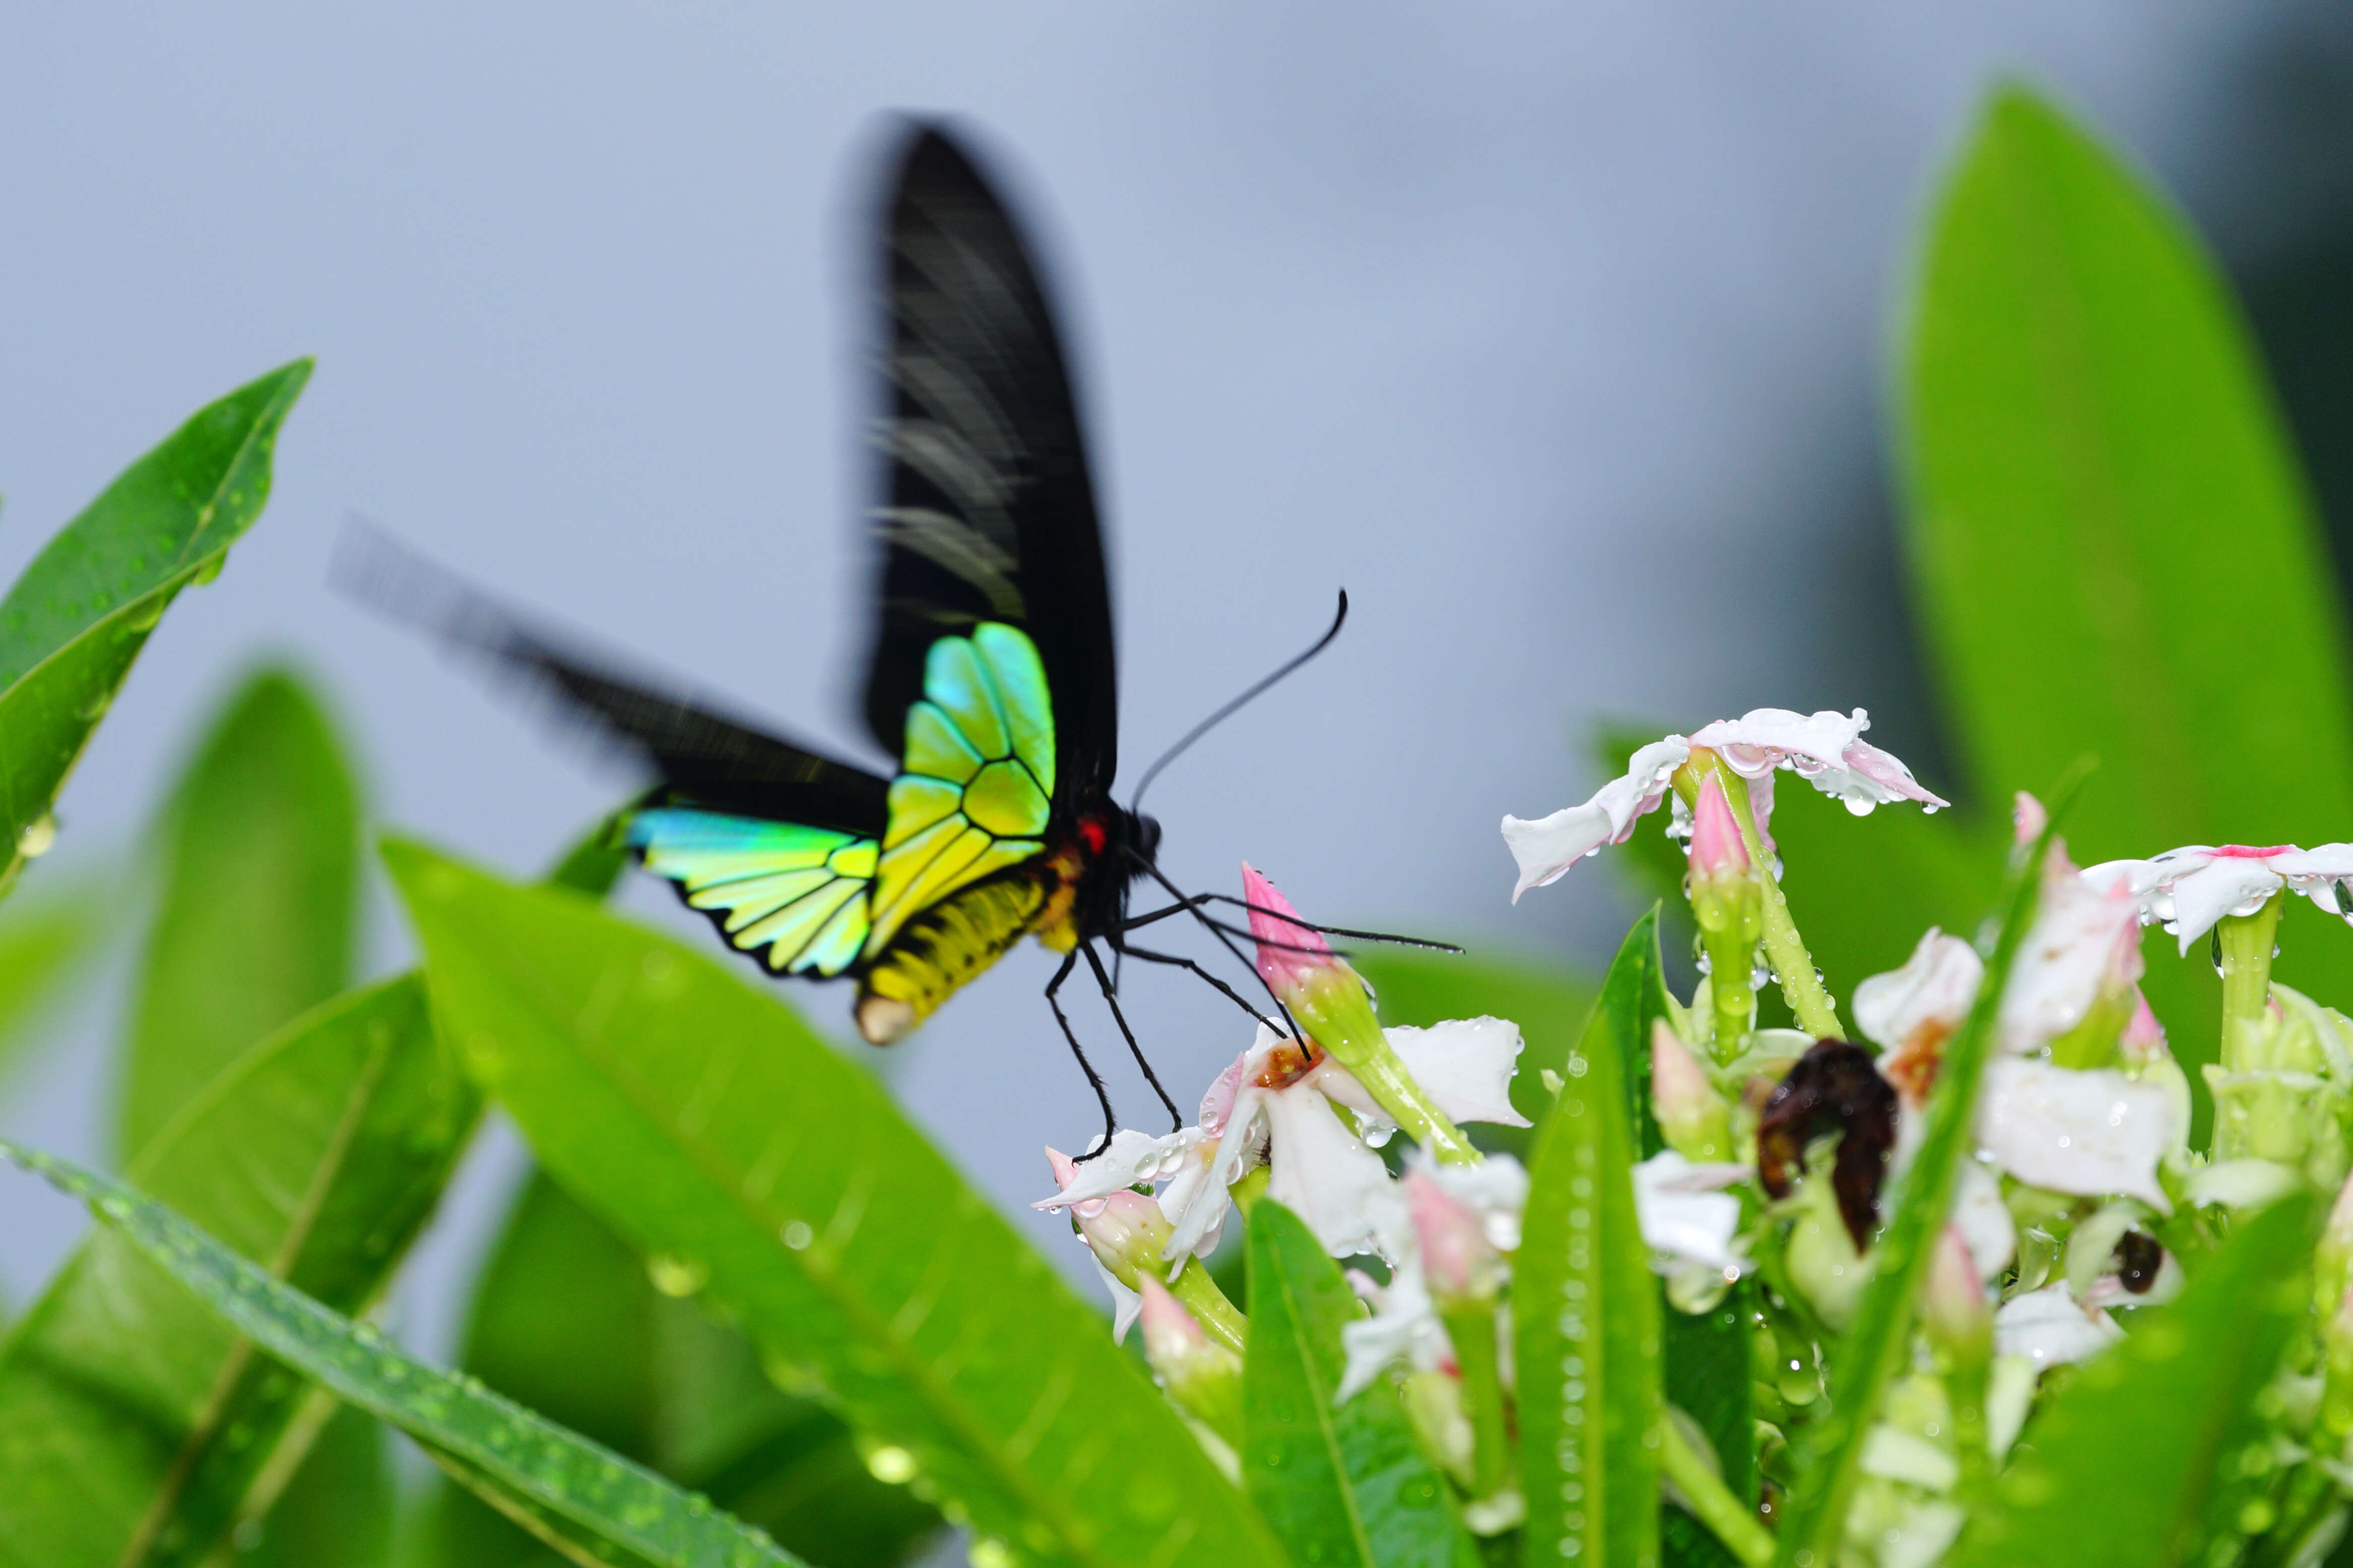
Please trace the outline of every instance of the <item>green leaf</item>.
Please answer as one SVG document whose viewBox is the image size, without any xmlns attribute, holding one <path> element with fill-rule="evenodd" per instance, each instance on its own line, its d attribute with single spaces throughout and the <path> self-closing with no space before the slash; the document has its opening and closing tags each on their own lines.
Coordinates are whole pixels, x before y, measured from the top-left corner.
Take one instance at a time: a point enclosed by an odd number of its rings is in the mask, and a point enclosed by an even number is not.
<svg viewBox="0 0 2353 1568">
<path fill-rule="evenodd" d="M 1242 1463 L 1249 1493 L 1295 1562 L 1359 1568 L 1406 1568 L 1415 1564 L 1478 1568 L 1479 1549 L 1453 1514 L 1445 1482 L 1421 1449 L 1392 1384 L 1381 1379 L 1340 1405 L 1335 1399 L 1345 1368 L 1341 1328 L 1363 1314 L 1340 1269 L 1303 1223 L 1280 1204 L 1264 1199 L 1252 1209 L 1248 1233 L 1250 1329 L 1244 1366 Z"/>
<path fill-rule="evenodd" d="M 2083 1367 L 2038 1413 L 1991 1499 L 1978 1508 L 1947 1561 L 1951 1568 L 2025 1568 L 2100 1563 L 2164 1565 L 2220 1560 L 2206 1550 L 2211 1542 L 2235 1538 L 2237 1521 L 2222 1516 L 2240 1451 L 2253 1443 L 2266 1472 L 2274 1462 L 2257 1395 L 2277 1371 L 2290 1337 L 2306 1319 L 2311 1297 L 2305 1277 L 2316 1217 L 2314 1199 L 2302 1194 L 2254 1215 L 2210 1258 L 2171 1305 L 2136 1312 L 2130 1336 Z"/>
<path fill-rule="evenodd" d="M 1630 1064 L 1648 1060 L 1650 1013 L 1658 986 L 1656 910 L 1635 923 L 1620 948 L 1578 1047 L 1568 1061 L 1560 1095 L 1536 1132 L 1523 1243 L 1514 1264 L 1514 1305 L 1522 1467 L 1528 1513 L 1523 1531 L 1523 1561 L 1533 1565 L 1567 1561 L 1637 1568 L 1659 1563 L 1659 1452 L 1662 1409 L 1660 1300 L 1637 1219 L 1630 1172 L 1638 1152 Z"/>
<path fill-rule="evenodd" d="M 0 843 L 9 847 L 0 889 L 14 881 L 28 854 L 46 848 L 48 832 L 41 826 L 63 782 L 164 609 L 184 587 L 218 573 L 229 547 L 256 521 L 269 492 L 271 458 L 279 428 L 309 376 L 311 363 L 303 359 L 268 374 L 203 410 L 125 472 L 49 542 L 0 603 Z"/>
<path fill-rule="evenodd" d="M 318 701 L 288 672 L 269 668 L 254 674 L 221 706 L 174 789 L 156 838 L 167 865 L 164 890 L 147 944 L 130 1028 L 117 1145 L 133 1153 L 217 1072 L 275 1029 L 345 988 L 352 965 L 360 850 L 358 795 L 341 747 Z"/>
<path fill-rule="evenodd" d="M 0 920 L 0 1080 L 5 1077 L 78 970 L 101 933 L 106 911 L 104 897 L 94 887 L 76 887 L 19 904 Z"/>
<path fill-rule="evenodd" d="M 1694 1315 L 1662 1304 L 1663 1389 L 1666 1401 L 1691 1415 L 1706 1436 L 1721 1468 L 1724 1484 L 1732 1496 L 1753 1510 L 1758 1500 L 1758 1472 L 1752 1397 L 1752 1320 L 1757 1308 L 1754 1276 L 1737 1283 L 1714 1309 Z M 1683 1510 L 1669 1505 L 1661 1510 L 1662 1559 L 1667 1568 L 1715 1568 L 1739 1561 L 1705 1526 Z"/>
<path fill-rule="evenodd" d="M 1034 1562 L 1275 1563 L 1280 1549 L 1088 1305 L 980 1198 L 892 1106 L 870 1073 L 845 1060 L 787 1009 L 702 953 L 603 913 L 575 893 L 512 887 L 409 844 L 384 851 L 424 947 L 437 1010 L 470 1066 L 523 1129 L 543 1167 L 683 1288 L 701 1283 L 744 1324 L 775 1370 L 806 1383 L 861 1430 L 896 1447 L 978 1530 Z"/>
<path fill-rule="evenodd" d="M 1540 1120 L 1550 1102 L 1540 1072 L 1562 1068 L 1594 999 L 1590 981 L 1536 963 L 1482 954 L 1459 957 L 1431 953 L 1391 951 L 1362 954 L 1351 960 L 1377 990 L 1380 1013 L 1385 1023 L 1425 1027 L 1444 1021 L 1492 1015 L 1518 1024 L 1525 1044 L 1511 1089 L 1514 1107 L 1533 1123 Z M 1472 1134 L 1482 1148 L 1508 1152 L 1524 1159 L 1533 1131 L 1476 1123 Z"/>
<path fill-rule="evenodd" d="M 704 1494 L 798 1553 L 835 1568 L 896 1563 L 940 1524 L 937 1514 L 901 1486 L 876 1480 L 842 1424 L 807 1401 L 783 1394 L 761 1372 L 755 1353 L 739 1333 L 709 1321 L 694 1303 L 659 1294 L 638 1256 L 541 1172 L 525 1185 L 479 1285 L 462 1366 L 499 1392 Z M 470 1493 L 449 1487 L 436 1502 L 433 1530 L 438 1560 L 456 1566 L 545 1560 L 545 1552 Z"/>
<path fill-rule="evenodd" d="M 233 1540 L 238 1547 L 237 1568 L 389 1568 L 397 1515 L 398 1489 L 384 1427 L 366 1413 L 338 1403 L 266 1517 L 244 1526 Z"/>
<path fill-rule="evenodd" d="M 2247 329 L 2220 275 L 2183 221 L 2124 163 L 2050 104 L 2013 86 L 1997 92 L 1950 177 L 1930 225 L 1903 357 L 1911 554 L 1947 715 L 1958 732 L 1973 793 L 1991 808 L 2088 751 L 2102 760 L 2070 836 L 2079 862 L 2151 855 L 2180 845 L 2336 840 L 2353 812 L 2353 692 L 2348 692 L 2344 609 L 2300 473 Z M 2219 1000 L 2211 973 L 2153 947 L 2146 987 L 2207 1116 L 2200 1063 L 2215 1059 Z M 2322 994 L 2353 992 L 2353 953 L 2339 936 L 2289 948 L 2293 982 Z"/>
<path fill-rule="evenodd" d="M 305 1383 L 249 1348 L 118 1235 L 101 1230 L 72 1258 L 0 1351 L 0 1561 L 47 1568 L 200 1562 L 243 1518 L 259 1514 L 328 1408 Z M 301 1018 L 225 1072 L 149 1144 L 132 1179 L 183 1205 L 229 1245 L 340 1309 L 358 1311 L 376 1297 L 427 1215 L 479 1116 L 479 1097 L 431 1030 L 423 986 L 412 977 L 353 994 Z"/>
<path fill-rule="evenodd" d="M 1914 1310 L 1936 1239 L 1950 1214 L 1961 1161 L 1974 1142 L 1973 1120 L 2003 990 L 2035 912 L 2040 874 L 2061 819 L 2070 814 L 2085 773 L 2079 763 L 2051 794 L 2051 823 L 2011 872 L 1996 942 L 1970 1011 L 1944 1047 L 1916 1151 L 1905 1175 L 1892 1182 L 1882 1201 L 1889 1218 L 1868 1256 L 1873 1274 L 1831 1366 L 1831 1409 L 1809 1426 L 1797 1482 L 1784 1505 L 1780 1562 L 1794 1568 L 1835 1562 L 1862 1453 L 1885 1388 L 1911 1356 Z"/>
<path fill-rule="evenodd" d="M 390 1348 L 376 1335 L 242 1258 L 176 1212 L 112 1180 L 0 1139 L 0 1152 L 88 1203 L 96 1215 L 205 1306 L 277 1358 L 444 1456 L 452 1468 L 575 1542 L 607 1544 L 659 1568 L 744 1568 L 798 1563 L 762 1535 L 650 1473 L 517 1405 Z"/>
</svg>

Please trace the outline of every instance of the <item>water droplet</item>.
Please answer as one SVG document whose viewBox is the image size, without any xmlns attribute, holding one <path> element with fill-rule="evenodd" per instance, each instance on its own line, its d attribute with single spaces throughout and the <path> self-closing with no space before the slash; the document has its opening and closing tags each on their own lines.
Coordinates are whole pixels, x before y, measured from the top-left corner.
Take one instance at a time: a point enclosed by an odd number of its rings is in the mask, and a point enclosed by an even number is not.
<svg viewBox="0 0 2353 1568">
<path fill-rule="evenodd" d="M 709 1278 L 708 1267 L 698 1260 L 685 1258 L 670 1254 L 658 1253 L 647 1258 L 647 1268 L 649 1278 L 656 1289 L 667 1296 L 680 1299 L 691 1296 L 703 1288 Z"/>
<path fill-rule="evenodd" d="M 806 1250 L 814 1240 L 814 1230 L 806 1221 L 796 1219 L 786 1224 L 779 1232 L 784 1245 L 790 1250 L 797 1251 Z"/>
<path fill-rule="evenodd" d="M 875 1448 L 866 1456 L 865 1462 L 869 1472 L 878 1480 L 889 1485 L 904 1485 L 914 1478 L 920 1468 L 913 1455 L 905 1448 L 892 1445 L 885 1445 Z"/>
<path fill-rule="evenodd" d="M 41 857 L 53 847 L 58 836 L 58 825 L 53 814 L 46 813 L 24 827 L 20 834 L 17 845 L 17 853 L 27 859 Z"/>
</svg>

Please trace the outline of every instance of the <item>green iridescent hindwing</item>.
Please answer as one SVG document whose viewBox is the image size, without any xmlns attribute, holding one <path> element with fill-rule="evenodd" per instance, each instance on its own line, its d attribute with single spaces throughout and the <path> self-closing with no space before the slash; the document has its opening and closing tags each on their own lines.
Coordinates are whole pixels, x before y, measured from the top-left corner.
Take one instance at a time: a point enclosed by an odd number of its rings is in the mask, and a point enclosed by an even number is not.
<svg viewBox="0 0 2353 1568">
<path fill-rule="evenodd" d="M 831 977 L 857 963 L 871 930 L 869 891 L 877 869 L 878 846 L 871 837 L 800 825 L 711 813 L 686 807 L 657 807 L 639 812 L 630 820 L 628 837 L 648 869 L 680 883 L 690 906 L 710 914 L 734 947 L 749 952 L 766 947 L 765 962 L 772 970 Z"/>
<path fill-rule="evenodd" d="M 888 821 L 871 894 L 872 922 L 864 942 L 869 956 L 882 951 L 908 918 L 956 890 L 1042 852 L 1055 782 L 1055 736 L 1050 690 L 1037 649 L 1024 632 L 1001 623 L 981 623 L 968 637 L 942 637 L 927 651 L 923 698 L 908 710 L 902 771 L 888 791 Z"/>
</svg>

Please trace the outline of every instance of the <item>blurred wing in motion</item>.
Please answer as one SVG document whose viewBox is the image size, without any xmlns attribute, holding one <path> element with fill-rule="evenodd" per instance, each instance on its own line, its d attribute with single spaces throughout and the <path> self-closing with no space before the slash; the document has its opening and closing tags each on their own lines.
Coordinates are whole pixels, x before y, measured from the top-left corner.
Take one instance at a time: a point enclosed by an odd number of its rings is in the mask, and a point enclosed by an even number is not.
<svg viewBox="0 0 2353 1568">
<path fill-rule="evenodd" d="M 1059 333 L 1028 246 L 1011 216 L 972 162 L 942 130 L 919 124 L 909 132 L 882 218 L 886 342 L 882 347 L 885 407 L 877 437 L 884 456 L 883 498 L 872 515 L 881 550 L 879 626 L 865 689 L 866 718 L 878 743 L 896 751 L 926 689 L 934 642 L 991 622 L 1020 632 L 1036 648 L 1058 737 L 1055 767 L 1040 780 L 1061 812 L 1109 791 L 1116 762 L 1116 685 L 1111 616 L 1092 485 Z"/>
<path fill-rule="evenodd" d="M 734 948 L 765 956 L 772 970 L 829 978 L 855 964 L 869 935 L 868 897 L 889 812 L 889 787 L 881 778 L 721 715 L 685 691 L 617 672 L 615 659 L 585 652 L 364 525 L 353 524 L 339 544 L 332 576 L 343 591 L 526 681 L 603 737 L 648 763 L 660 780 L 649 804 L 630 816 L 627 839 L 647 868 L 671 880 L 687 904 L 706 915 Z"/>
</svg>

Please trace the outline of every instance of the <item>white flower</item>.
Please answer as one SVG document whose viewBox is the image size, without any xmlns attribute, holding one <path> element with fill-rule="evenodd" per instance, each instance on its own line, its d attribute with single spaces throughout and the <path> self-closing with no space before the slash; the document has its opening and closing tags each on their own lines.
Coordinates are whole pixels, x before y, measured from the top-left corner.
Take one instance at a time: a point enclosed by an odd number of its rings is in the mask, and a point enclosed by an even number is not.
<svg viewBox="0 0 2353 1568">
<path fill-rule="evenodd" d="M 2105 1310 L 2079 1306 L 2064 1279 L 2015 1298 L 1998 1310 L 1995 1315 L 1996 1347 L 2000 1354 L 2024 1357 L 2036 1370 L 2088 1360 L 2124 1336 Z"/>
<path fill-rule="evenodd" d="M 1878 805 L 1908 798 L 1935 808 L 1948 804 L 1920 787 L 1902 761 L 1859 739 L 1870 721 L 1862 709 L 1846 717 L 1827 710 L 1809 716 L 1777 709 L 1758 709 L 1737 719 L 1714 721 L 1687 737 L 1672 734 L 1634 752 L 1625 774 L 1603 785 L 1588 802 L 1532 821 L 1506 816 L 1501 828 L 1520 868 L 1514 901 L 1531 888 L 1550 883 L 1575 863 L 1607 844 L 1625 842 L 1638 819 L 1659 807 L 1672 776 L 1695 746 L 1712 748 L 1737 773 L 1751 782 L 1750 804 L 1761 841 L 1770 848 L 1771 774 L 1787 767 L 1862 816 Z"/>
<path fill-rule="evenodd" d="M 1981 1279 L 1990 1280 L 2003 1273 L 2017 1250 L 2016 1224 L 2002 1196 L 1998 1177 L 1977 1161 L 1968 1159 L 1961 1163 L 1949 1222 L 1959 1233 Z"/>
<path fill-rule="evenodd" d="M 1346 1365 L 1334 1403 L 1344 1404 L 1356 1393 L 1371 1384 L 1392 1360 L 1403 1359 L 1419 1370 L 1431 1370 L 1452 1360 L 1451 1346 L 1427 1288 L 1418 1258 L 1409 1256 L 1394 1271 L 1388 1288 L 1374 1286 L 1366 1293 L 1376 1308 L 1372 1316 L 1343 1324 L 1342 1338 Z M 1351 1283 L 1364 1280 L 1358 1274 Z"/>
<path fill-rule="evenodd" d="M 1385 1028 L 1382 1033 L 1418 1085 L 1451 1120 L 1483 1121 L 1523 1128 L 1532 1125 L 1510 1105 L 1509 1089 L 1524 1043 L 1517 1025 L 1490 1016 L 1474 1019 L 1448 1021 L 1425 1028 L 1400 1026 Z M 1360 1129 L 1377 1136 L 1394 1129 L 1396 1124 L 1356 1079 L 1335 1060 L 1329 1058 L 1309 1077 L 1313 1086 L 1356 1113 Z"/>
<path fill-rule="evenodd" d="M 1202 1103 L 1200 1134 L 1218 1140 L 1194 1154 L 1208 1163 L 1181 1169 L 1159 1196 L 1176 1230 L 1164 1257 L 1181 1269 L 1184 1258 L 1210 1251 L 1230 1202 L 1227 1189 L 1262 1158 L 1271 1165 L 1269 1195 L 1294 1209 L 1335 1257 L 1369 1250 L 1398 1258 L 1409 1233 L 1405 1206 L 1380 1159 L 1358 1134 L 1381 1142 L 1395 1125 L 1352 1075 L 1327 1055 L 1308 1065 L 1299 1044 L 1261 1026 L 1252 1047 L 1216 1079 Z M 1508 1087 L 1523 1041 L 1515 1025 L 1484 1016 L 1418 1029 L 1402 1026 L 1383 1031 L 1390 1045 L 1430 1099 L 1453 1120 L 1529 1125 L 1509 1106 Z M 1356 1120 L 1357 1133 L 1340 1121 L 1335 1107 L 1345 1107 Z"/>
<path fill-rule="evenodd" d="M 2000 1001 L 1998 1033 L 2003 1048 L 2016 1052 L 2033 1051 L 2078 1026 L 2103 994 L 2120 994 L 2137 983 L 2143 971 L 2139 949 L 2139 904 L 2127 876 L 2111 866 L 2078 873 L 2067 858 L 2062 841 L 2052 840 L 2044 865 L 2034 919 L 2018 952 Z"/>
<path fill-rule="evenodd" d="M 1853 1010 L 1858 1028 L 1866 1037 L 1892 1050 L 1903 1048 L 1924 1026 L 1933 1026 L 1941 1038 L 1957 1028 L 1974 999 L 1983 973 L 1983 963 L 1968 943 L 1932 927 L 1923 936 L 1902 969 L 1869 977 L 1858 984 L 1853 994 Z"/>
<path fill-rule="evenodd" d="M 2160 1213 L 2171 1213 L 2169 1202 L 2156 1177 L 2157 1165 L 2173 1140 L 2172 1103 L 2160 1087 L 2133 1081 L 2114 1069 L 2072 1070 L 2043 1061 L 2012 1057 L 1989 1063 L 1976 1120 L 1976 1136 L 2007 1171 L 2022 1182 L 2059 1192 L 2086 1195 L 2124 1194 L 2140 1199 Z"/>
<path fill-rule="evenodd" d="M 1098 1205 L 1115 1191 L 1155 1183 L 1177 1174 L 1192 1163 L 1189 1155 L 1204 1136 L 1198 1128 L 1188 1127 L 1158 1138 L 1128 1128 L 1116 1131 L 1106 1152 L 1073 1163 L 1071 1178 L 1053 1197 L 1032 1204 L 1035 1208 L 1050 1211 L 1090 1203 Z"/>
<path fill-rule="evenodd" d="M 2353 844 L 2334 843 L 2306 850 L 2296 847 L 2192 846 L 2172 850 L 2149 859 L 2112 861 L 2087 869 L 2086 878 L 2120 872 L 2127 878 L 2145 921 L 2162 922 L 2186 957 L 2191 942 L 2227 915 L 2252 915 L 2284 887 L 2309 898 L 2317 908 L 2353 921 L 2353 906 L 2340 884 L 2353 877 Z"/>
<path fill-rule="evenodd" d="M 1696 1164 L 1668 1149 L 1632 1167 L 1639 1227 L 1643 1240 L 1655 1255 L 1653 1267 L 1667 1274 L 1681 1265 L 1697 1265 L 1736 1278 L 1749 1266 L 1733 1244 L 1741 1221 L 1741 1202 L 1720 1189 L 1750 1175 L 1747 1166 L 1736 1163 Z"/>
<path fill-rule="evenodd" d="M 1408 1168 L 1433 1179 L 1449 1195 L 1478 1215 L 1485 1240 L 1499 1252 L 1515 1252 L 1521 1244 L 1523 1217 L 1530 1187 L 1525 1166 L 1508 1153 L 1490 1153 L 1474 1165 L 1441 1164 L 1425 1150 L 1416 1149 L 1407 1156 Z"/>
</svg>

